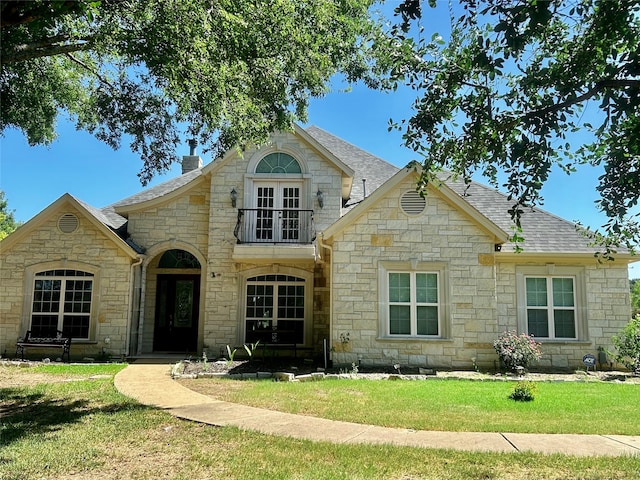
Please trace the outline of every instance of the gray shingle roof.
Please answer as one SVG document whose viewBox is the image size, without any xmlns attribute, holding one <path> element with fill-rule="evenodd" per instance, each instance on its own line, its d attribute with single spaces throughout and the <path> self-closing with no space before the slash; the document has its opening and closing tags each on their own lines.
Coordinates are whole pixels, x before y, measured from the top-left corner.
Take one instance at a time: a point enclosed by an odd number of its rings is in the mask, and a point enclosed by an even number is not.
<svg viewBox="0 0 640 480">
<path fill-rule="evenodd" d="M 365 198 L 365 190 L 367 197 L 398 172 L 400 168 L 316 126 L 310 126 L 304 130 L 334 155 L 355 171 L 350 199 L 343 210 L 343 215 Z M 578 232 L 574 223 L 567 221 L 541 209 L 540 208 L 526 210 L 521 220 L 525 242 L 523 246 L 526 252 L 534 253 L 578 253 L 591 254 L 597 249 L 589 246 L 589 241 Z M 514 204 L 505 195 L 490 187 L 473 181 L 467 189 L 461 180 L 454 180 L 447 178 L 444 183 L 496 225 L 509 234 L 513 233 L 513 224 L 508 212 Z M 126 219 L 115 212 L 117 208 L 148 201 L 164 196 L 187 184 L 201 175 L 201 169 L 197 169 L 126 198 L 100 210 L 83 203 L 86 208 L 104 224 L 117 231 L 126 229 Z M 503 250 L 513 249 L 513 244 L 507 243 Z M 366 178 L 366 187 L 362 182 Z"/>
<path fill-rule="evenodd" d="M 201 175 L 201 169 L 196 169 L 189 172 L 150 188 L 128 197 L 109 206 L 112 210 L 119 207 L 133 205 L 155 199 L 163 196 L 185 185 Z"/>
<path fill-rule="evenodd" d="M 575 224 L 559 217 L 544 210 L 537 208 L 525 208 L 521 221 L 525 242 L 521 245 L 526 252 L 571 253 L 582 253 L 593 254 L 597 249 L 588 245 L 590 241 L 578 231 Z M 473 181 L 465 193 L 465 185 L 461 180 L 453 181 L 449 180 L 445 184 L 465 199 L 470 204 L 503 230 L 511 235 L 513 231 L 514 225 L 508 212 L 515 205 L 506 195 L 494 189 Z M 512 250 L 515 245 L 509 242 L 504 245 L 504 251 Z"/>
<path fill-rule="evenodd" d="M 366 187 L 366 195 L 368 196 L 396 173 L 398 172 L 399 168 L 380 158 L 353 145 L 327 132 L 316 126 L 310 126 L 304 130 L 332 153 L 355 171 L 350 198 L 345 208 L 349 209 L 364 199 Z M 367 180 L 363 186 L 363 179 Z"/>
<path fill-rule="evenodd" d="M 526 210 L 521 220 L 525 242 L 522 246 L 529 253 L 578 253 L 593 254 L 597 249 L 588 245 L 590 241 L 577 231 L 576 225 L 541 209 L 540 208 Z M 349 204 L 352 206 L 363 199 L 361 178 L 367 178 L 367 196 L 395 174 L 399 168 L 315 126 L 310 126 L 306 131 L 344 162 L 355 170 L 352 194 Z M 514 225 L 508 212 L 514 204 L 505 195 L 494 189 L 473 181 L 467 190 L 463 181 L 447 179 L 444 183 L 496 225 L 509 234 L 513 233 Z M 504 245 L 504 251 L 512 250 L 514 246 L 511 242 Z"/>
</svg>

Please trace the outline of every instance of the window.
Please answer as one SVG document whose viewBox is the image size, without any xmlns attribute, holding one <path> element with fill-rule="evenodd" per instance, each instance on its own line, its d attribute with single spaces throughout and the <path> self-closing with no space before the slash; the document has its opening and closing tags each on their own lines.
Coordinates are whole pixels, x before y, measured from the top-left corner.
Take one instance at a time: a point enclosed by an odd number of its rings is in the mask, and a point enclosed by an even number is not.
<svg viewBox="0 0 640 480">
<path fill-rule="evenodd" d="M 577 339 L 576 290 L 574 277 L 547 276 L 525 276 L 527 332 L 538 338 Z"/>
<path fill-rule="evenodd" d="M 278 152 L 266 155 L 258 164 L 254 173 L 283 174 L 298 174 L 302 173 L 300 165 L 297 160 L 288 154 Z"/>
<path fill-rule="evenodd" d="M 305 279 L 288 275 L 270 274 L 248 278 L 246 282 L 245 337 L 245 342 L 254 343 L 260 339 L 263 343 L 265 338 L 264 332 L 277 329 L 279 335 L 266 343 L 289 343 L 304 344 L 305 292 Z"/>
<path fill-rule="evenodd" d="M 60 269 L 35 273 L 30 329 L 34 337 L 52 337 L 56 336 L 56 330 L 60 330 L 66 335 L 76 339 L 89 339 L 93 282 L 93 274 L 81 271 Z"/>
<path fill-rule="evenodd" d="M 439 272 L 418 272 L 414 271 L 406 272 L 389 271 L 387 276 L 388 296 L 388 333 L 391 337 L 395 335 L 404 336 L 441 336 L 440 322 L 441 312 L 439 293 Z"/>
</svg>

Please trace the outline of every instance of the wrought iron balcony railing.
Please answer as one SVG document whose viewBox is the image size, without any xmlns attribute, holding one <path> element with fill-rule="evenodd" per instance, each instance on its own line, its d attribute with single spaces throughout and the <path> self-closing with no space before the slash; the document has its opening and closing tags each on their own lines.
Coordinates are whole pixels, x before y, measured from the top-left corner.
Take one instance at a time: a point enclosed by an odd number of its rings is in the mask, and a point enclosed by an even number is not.
<svg viewBox="0 0 640 480">
<path fill-rule="evenodd" d="M 296 244 L 311 244 L 316 236 L 313 218 L 313 210 L 287 209 L 258 209 L 239 209 L 237 223 L 234 230 L 234 235 L 240 243 Z"/>
</svg>

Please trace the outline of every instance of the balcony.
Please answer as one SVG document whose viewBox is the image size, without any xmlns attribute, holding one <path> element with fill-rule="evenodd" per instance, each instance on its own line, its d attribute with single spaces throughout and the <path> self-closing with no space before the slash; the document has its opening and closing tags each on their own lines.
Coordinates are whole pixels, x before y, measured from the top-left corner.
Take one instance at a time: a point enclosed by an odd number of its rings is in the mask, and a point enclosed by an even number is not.
<svg viewBox="0 0 640 480">
<path fill-rule="evenodd" d="M 296 262 L 308 260 L 315 260 L 315 249 L 313 242 L 316 236 L 313 218 L 313 210 L 289 209 L 239 209 L 234 234 L 237 240 L 233 255 L 234 260 L 257 262 L 289 261 Z"/>
</svg>

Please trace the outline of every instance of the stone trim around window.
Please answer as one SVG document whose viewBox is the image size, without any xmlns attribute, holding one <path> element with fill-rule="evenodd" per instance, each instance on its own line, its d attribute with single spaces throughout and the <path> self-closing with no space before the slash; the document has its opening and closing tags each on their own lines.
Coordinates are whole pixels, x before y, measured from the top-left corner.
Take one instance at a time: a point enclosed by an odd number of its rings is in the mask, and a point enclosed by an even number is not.
<svg viewBox="0 0 640 480">
<path fill-rule="evenodd" d="M 522 266 L 516 267 L 516 293 L 518 324 L 518 331 L 529 333 L 535 333 L 529 331 L 528 318 L 527 291 L 527 279 L 545 279 L 547 287 L 548 312 L 554 312 L 553 298 L 553 292 L 549 285 L 553 285 L 553 279 L 573 279 L 574 307 L 566 309 L 575 313 L 575 337 L 564 337 L 560 334 L 556 336 L 553 325 L 549 327 L 548 336 L 534 335 L 537 340 L 543 342 L 588 342 L 587 310 L 585 272 L 583 267 L 559 266 L 550 264 L 537 266 Z M 547 321 L 551 323 L 554 319 L 548 317 Z M 538 308 L 532 306 L 531 310 Z M 556 310 L 562 310 L 561 306 Z"/>
<path fill-rule="evenodd" d="M 403 262 L 392 262 L 380 261 L 378 269 L 378 309 L 379 315 L 378 340 L 419 340 L 424 341 L 449 339 L 451 329 L 449 308 L 448 277 L 447 263 L 438 262 L 419 262 L 415 261 Z M 408 273 L 411 279 L 411 300 L 404 304 L 415 310 L 411 312 L 411 332 L 407 334 L 397 333 L 391 333 L 390 322 L 390 305 L 400 305 L 401 303 L 390 301 L 389 294 L 389 273 Z M 416 296 L 416 286 L 414 282 L 419 274 L 435 274 L 437 281 L 437 303 L 420 301 Z M 437 304 L 438 324 L 438 331 L 435 335 L 418 333 L 417 306 L 432 307 Z"/>
</svg>

